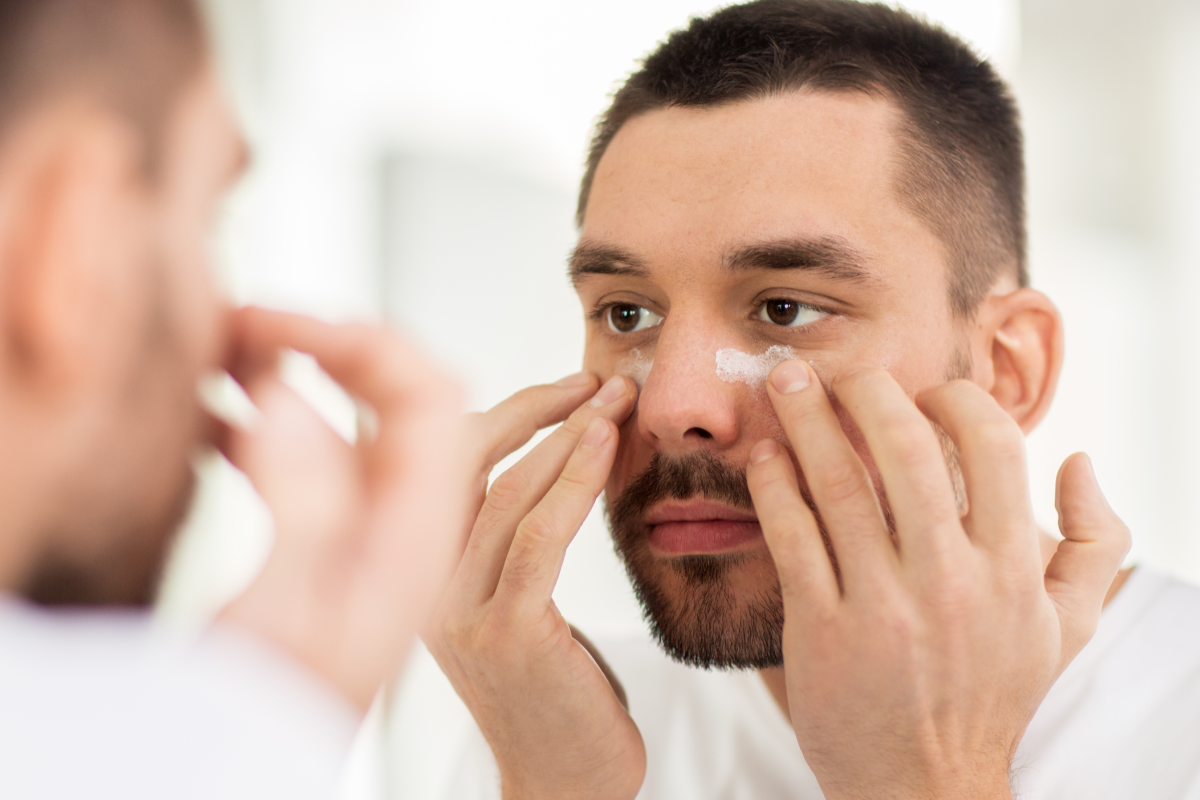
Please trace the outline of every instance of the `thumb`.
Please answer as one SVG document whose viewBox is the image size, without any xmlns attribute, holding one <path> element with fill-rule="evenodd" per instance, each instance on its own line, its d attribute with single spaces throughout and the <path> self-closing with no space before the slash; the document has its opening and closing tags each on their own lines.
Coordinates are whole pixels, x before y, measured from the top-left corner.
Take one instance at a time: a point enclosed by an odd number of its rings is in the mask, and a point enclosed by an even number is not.
<svg viewBox="0 0 1200 800">
<path fill-rule="evenodd" d="M 1110 508 L 1100 489 L 1089 458 L 1084 453 L 1075 453 L 1064 462 L 1058 473 L 1056 492 L 1056 506 L 1059 516 L 1059 525 L 1063 538 L 1045 572 L 1046 590 L 1059 609 L 1066 665 L 1090 639 L 1096 628 L 1106 593 L 1130 548 L 1131 539 L 1129 530 Z"/>
</svg>

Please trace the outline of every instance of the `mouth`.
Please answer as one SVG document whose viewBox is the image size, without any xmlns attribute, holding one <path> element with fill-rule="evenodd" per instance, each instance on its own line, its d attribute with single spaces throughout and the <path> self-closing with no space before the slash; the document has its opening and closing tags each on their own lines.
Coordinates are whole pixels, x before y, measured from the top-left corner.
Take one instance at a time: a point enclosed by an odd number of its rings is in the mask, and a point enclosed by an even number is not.
<svg viewBox="0 0 1200 800">
<path fill-rule="evenodd" d="M 650 528 L 649 541 L 652 552 L 663 557 L 722 554 L 752 549 L 762 543 L 762 530 L 754 513 L 698 498 L 690 501 L 666 501 L 651 506 L 644 519 Z"/>
</svg>

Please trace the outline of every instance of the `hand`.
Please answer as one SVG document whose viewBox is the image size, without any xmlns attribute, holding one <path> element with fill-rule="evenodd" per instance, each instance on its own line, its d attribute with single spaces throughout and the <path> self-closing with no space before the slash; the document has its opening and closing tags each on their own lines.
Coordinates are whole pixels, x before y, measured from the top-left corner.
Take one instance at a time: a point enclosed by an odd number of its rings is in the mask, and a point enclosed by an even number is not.
<svg viewBox="0 0 1200 800">
<path fill-rule="evenodd" d="M 1029 501 L 1021 430 L 984 390 L 963 380 L 919 392 L 914 403 L 884 370 L 863 368 L 838 376 L 831 389 L 865 437 L 895 519 L 892 539 L 868 471 L 851 446 L 819 381 L 806 363 L 791 360 L 775 368 L 768 389 L 828 535 L 838 568 L 833 568 L 813 513 L 803 499 L 793 464 L 775 441 L 760 441 L 751 452 L 748 481 L 763 530 L 777 566 L 785 604 L 784 648 L 787 697 L 797 740 L 828 798 L 1010 798 L 1008 771 L 1027 724 L 1053 682 L 1094 633 L 1106 591 L 1129 548 L 1129 533 L 1105 503 L 1086 458 L 1076 455 L 1063 464 L 1057 487 L 1063 541 L 1045 568 Z M 943 453 L 929 420 L 939 425 L 958 447 L 969 510 L 961 519 Z"/>
<path fill-rule="evenodd" d="M 331 326 L 304 317 L 245 308 L 234 319 L 236 359 L 229 371 L 243 384 L 262 415 L 249 432 L 230 430 L 223 451 L 247 475 L 272 511 L 275 523 L 275 543 L 260 577 L 222 613 L 222 619 L 269 640 L 318 673 L 365 711 L 381 683 L 395 675 L 461 551 L 464 510 L 468 496 L 461 434 L 460 391 L 404 342 L 383 330 L 360 325 Z M 374 411 L 378 430 L 352 446 L 340 438 L 274 374 L 279 351 L 286 346 L 311 355 L 332 378 Z"/>
<path fill-rule="evenodd" d="M 645 752 L 641 736 L 606 675 L 558 611 L 551 597 L 566 550 L 605 484 L 615 456 L 619 424 L 631 413 L 637 389 L 628 378 L 614 377 L 560 427 L 493 483 L 474 524 L 464 555 L 427 644 L 481 728 L 497 759 L 505 798 L 633 798 L 645 777 Z M 475 426 L 481 437 L 479 473 L 485 476 L 500 457 L 521 445 L 541 426 L 561 418 L 594 393 L 595 380 L 570 387 L 548 386 L 527 389 L 488 412 Z"/>
</svg>

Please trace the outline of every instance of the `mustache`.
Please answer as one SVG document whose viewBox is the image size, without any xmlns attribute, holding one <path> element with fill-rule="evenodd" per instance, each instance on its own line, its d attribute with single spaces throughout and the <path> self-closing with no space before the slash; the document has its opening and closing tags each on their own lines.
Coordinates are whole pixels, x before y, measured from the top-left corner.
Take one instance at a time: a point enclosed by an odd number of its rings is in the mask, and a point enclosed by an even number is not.
<svg viewBox="0 0 1200 800">
<path fill-rule="evenodd" d="M 699 496 L 751 512 L 755 511 L 749 489 L 745 471 L 706 451 L 698 451 L 684 456 L 665 457 L 658 453 L 654 453 L 648 466 L 628 483 L 617 498 L 608 505 L 608 514 L 611 528 L 615 531 L 630 531 L 636 528 L 647 510 L 656 503 L 666 499 L 686 500 Z"/>
<path fill-rule="evenodd" d="M 606 513 L 618 552 L 627 552 L 634 548 L 645 527 L 642 521 L 647 510 L 657 502 L 668 499 L 685 500 L 700 496 L 757 514 L 748 486 L 745 469 L 737 467 L 707 451 L 698 451 L 692 454 L 667 458 L 656 452 L 646 469 L 630 481 L 615 500 L 606 499 Z M 822 516 L 814 501 L 806 484 L 801 482 L 799 489 L 803 500 L 813 513 L 818 529 L 835 574 L 840 581 L 840 568 Z M 890 507 L 885 497 L 880 499 L 887 529 L 893 533 L 895 529 Z"/>
</svg>

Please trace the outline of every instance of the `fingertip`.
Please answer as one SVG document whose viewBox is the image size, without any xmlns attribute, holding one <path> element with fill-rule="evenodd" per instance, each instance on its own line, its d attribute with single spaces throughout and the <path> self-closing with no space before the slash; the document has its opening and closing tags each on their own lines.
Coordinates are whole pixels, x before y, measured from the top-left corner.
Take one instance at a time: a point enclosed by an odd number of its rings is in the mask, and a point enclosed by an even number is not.
<svg viewBox="0 0 1200 800">
<path fill-rule="evenodd" d="M 775 392 L 780 395 L 788 395 L 797 393 L 808 387 L 813 381 L 809 365 L 799 359 L 791 359 L 780 362 L 772 369 L 768 378 L 768 383 Z"/>
<path fill-rule="evenodd" d="M 752 448 L 749 459 L 750 466 L 755 466 L 777 456 L 781 453 L 781 449 L 777 441 L 770 439 L 765 439 L 760 441 Z"/>
<path fill-rule="evenodd" d="M 1091 500 L 1098 498 L 1107 504 L 1100 489 L 1091 458 L 1085 452 L 1076 452 L 1066 458 L 1060 467 L 1056 477 L 1055 507 L 1061 517 L 1065 510 L 1064 504 L 1073 501 L 1082 493 L 1092 494 Z"/>
</svg>

